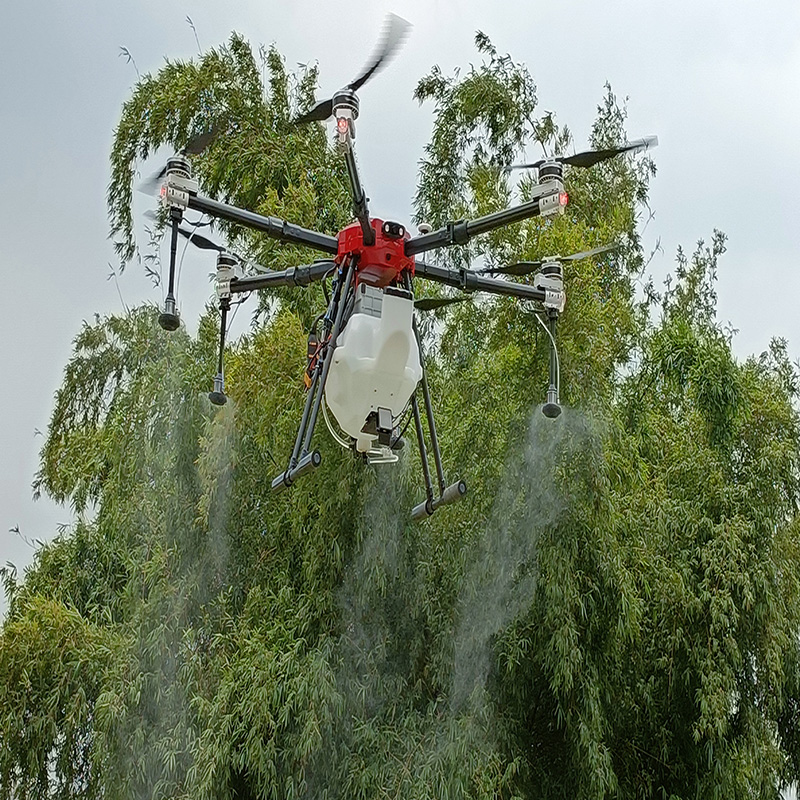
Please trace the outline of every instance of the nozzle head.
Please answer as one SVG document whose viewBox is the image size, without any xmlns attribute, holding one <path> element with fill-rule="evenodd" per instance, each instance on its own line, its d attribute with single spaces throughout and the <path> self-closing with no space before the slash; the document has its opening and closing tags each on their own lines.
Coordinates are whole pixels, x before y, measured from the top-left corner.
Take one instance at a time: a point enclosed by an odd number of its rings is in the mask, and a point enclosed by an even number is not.
<svg viewBox="0 0 800 800">
<path fill-rule="evenodd" d="M 227 398 L 224 392 L 224 379 L 221 374 L 217 374 L 214 379 L 214 383 L 213 390 L 208 395 L 210 402 L 215 405 L 220 406 L 224 405 L 227 402 Z"/>
<path fill-rule="evenodd" d="M 542 408 L 542 413 L 547 417 L 553 419 L 557 417 L 561 414 L 561 407 L 559 403 L 558 391 L 555 385 L 551 384 L 549 388 L 548 387 L 546 402 Z"/>
<path fill-rule="evenodd" d="M 168 295 L 165 301 L 163 312 L 159 315 L 158 320 L 160 327 L 165 330 L 170 331 L 177 330 L 180 324 L 180 320 L 176 305 L 175 299 L 172 295 Z"/>
<path fill-rule="evenodd" d="M 160 327 L 165 330 L 171 332 L 177 330 L 180 325 L 180 320 L 178 314 L 170 314 L 166 312 L 159 315 L 158 320 Z"/>
<path fill-rule="evenodd" d="M 547 417 L 553 419 L 559 416 L 562 410 L 560 405 L 556 403 L 552 403 L 548 402 L 542 408 L 542 413 Z"/>
</svg>

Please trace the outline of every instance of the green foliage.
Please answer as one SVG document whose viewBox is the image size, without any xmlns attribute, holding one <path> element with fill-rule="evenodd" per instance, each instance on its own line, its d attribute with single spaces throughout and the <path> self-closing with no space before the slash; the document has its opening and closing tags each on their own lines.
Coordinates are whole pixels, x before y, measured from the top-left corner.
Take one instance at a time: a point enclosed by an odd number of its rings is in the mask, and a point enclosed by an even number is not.
<svg viewBox="0 0 800 800">
<path fill-rule="evenodd" d="M 419 500 L 419 455 L 409 447 L 396 467 L 368 468 L 320 435 L 323 462 L 316 474 L 276 497 L 268 486 L 292 443 L 304 397 L 305 329 L 320 303 L 316 290 L 261 298 L 269 317 L 227 352 L 228 405 L 215 411 L 204 398 L 214 366 L 215 314 L 205 314 L 196 337 L 161 332 L 150 307 L 85 325 L 75 342 L 43 450 L 36 489 L 76 508 L 80 522 L 43 548 L 21 582 L 4 573 L 11 604 L 0 638 L 0 798 L 362 798 L 777 798 L 780 783 L 800 779 L 800 609 L 798 376 L 780 339 L 761 357 L 739 363 L 715 314 L 714 280 L 725 236 L 678 258 L 674 283 L 638 302 L 633 288 L 643 263 L 637 228 L 654 165 L 622 158 L 566 175 L 571 199 L 565 218 L 529 221 L 481 239 L 454 259 L 533 259 L 618 241 L 615 253 L 568 265 L 568 304 L 559 324 L 563 415 L 553 422 L 531 408 L 547 386 L 548 342 L 532 311 L 510 300 L 477 300 L 454 307 L 426 326 L 425 347 L 447 475 L 467 480 L 469 496 L 422 524 L 410 524 L 406 510 Z M 122 257 L 133 257 L 129 195 L 136 162 L 166 143 L 179 149 L 195 133 L 217 127 L 221 134 L 194 164 L 206 193 L 334 232 L 350 213 L 341 161 L 318 125 L 291 128 L 290 114 L 312 102 L 315 71 L 289 76 L 274 49 L 257 58 L 236 35 L 227 46 L 142 79 L 125 105 L 115 141 L 108 201 Z M 447 79 L 437 67 L 418 85 L 417 98 L 435 104 L 435 127 L 424 157 L 416 203 L 418 216 L 433 222 L 490 212 L 531 191 L 529 177 L 513 187 L 503 169 L 528 143 L 561 152 L 572 139 L 551 113 L 537 118 L 531 76 L 479 33 L 481 65 Z M 272 267 L 292 263 L 303 255 L 228 226 L 226 235 L 250 257 Z M 606 87 L 590 144 L 608 146 L 625 140 L 625 111 Z"/>
</svg>

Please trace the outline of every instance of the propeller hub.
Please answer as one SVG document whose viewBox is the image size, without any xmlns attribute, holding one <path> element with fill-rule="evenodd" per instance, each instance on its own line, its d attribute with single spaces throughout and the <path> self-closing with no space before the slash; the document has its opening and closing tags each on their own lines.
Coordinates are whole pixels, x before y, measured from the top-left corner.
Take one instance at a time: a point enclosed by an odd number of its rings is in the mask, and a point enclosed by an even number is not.
<svg viewBox="0 0 800 800">
<path fill-rule="evenodd" d="M 354 91 L 350 89 L 342 89 L 334 94 L 332 101 L 333 111 L 335 117 L 346 116 L 353 120 L 357 120 L 359 113 L 359 101 Z M 343 110 L 346 114 L 341 114 Z"/>
<path fill-rule="evenodd" d="M 168 159 L 166 166 L 165 174 L 170 177 L 179 177 L 187 179 L 191 179 L 191 165 L 187 158 L 181 155 L 175 155 Z"/>
<path fill-rule="evenodd" d="M 563 270 L 561 262 L 557 260 L 553 260 L 551 261 L 545 261 L 542 265 L 541 270 L 541 274 L 545 276 L 563 278 Z"/>
<path fill-rule="evenodd" d="M 553 160 L 547 160 L 539 166 L 539 182 L 554 180 L 563 181 L 563 165 L 559 161 Z"/>
<path fill-rule="evenodd" d="M 235 254 L 225 251 L 221 251 L 217 257 L 217 269 L 235 269 L 239 263 L 239 259 Z"/>
</svg>

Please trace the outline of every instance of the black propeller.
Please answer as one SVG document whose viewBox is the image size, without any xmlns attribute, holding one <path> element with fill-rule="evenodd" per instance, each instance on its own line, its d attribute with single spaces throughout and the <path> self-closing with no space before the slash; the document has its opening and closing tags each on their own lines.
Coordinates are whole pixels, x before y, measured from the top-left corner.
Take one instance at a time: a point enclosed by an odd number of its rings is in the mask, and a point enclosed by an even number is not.
<svg viewBox="0 0 800 800">
<path fill-rule="evenodd" d="M 194 231 L 188 230 L 182 227 L 178 227 L 178 232 L 187 239 L 195 246 L 200 249 L 210 250 L 214 250 L 218 252 L 226 252 L 226 248 L 199 234 Z"/>
<path fill-rule="evenodd" d="M 469 295 L 464 295 L 464 296 L 445 298 L 423 298 L 415 301 L 414 304 L 415 308 L 420 311 L 429 311 L 438 309 L 454 303 L 457 303 L 469 299 Z"/>
<path fill-rule="evenodd" d="M 198 134 L 191 138 L 183 148 L 179 151 L 179 155 L 188 156 L 193 156 L 201 154 L 214 140 L 218 135 L 220 131 L 219 127 L 215 125 L 205 132 Z M 139 184 L 138 189 L 141 193 L 152 195 L 156 193 L 167 170 L 167 165 L 164 165 L 161 169 L 144 180 Z"/>
<path fill-rule="evenodd" d="M 227 252 L 226 248 L 203 236 L 197 233 L 195 228 L 204 226 L 209 223 L 198 222 L 200 223 L 191 223 L 195 230 L 191 230 L 179 226 L 178 231 L 183 237 L 187 239 L 199 249 L 212 250 L 219 252 Z M 148 219 L 154 221 L 158 221 L 158 216 L 151 210 L 146 210 L 143 215 Z"/>
<path fill-rule="evenodd" d="M 510 265 L 497 267 L 490 267 L 479 270 L 476 272 L 491 274 L 504 274 L 514 276 L 523 276 L 528 275 L 540 269 L 545 262 L 549 261 L 564 262 L 571 261 L 575 261 L 602 253 L 610 251 L 616 248 L 618 244 L 605 245 L 564 257 L 558 256 L 549 259 L 534 261 L 528 261 L 518 262 Z"/>
<path fill-rule="evenodd" d="M 386 64 L 399 48 L 405 39 L 411 26 L 407 21 L 394 14 L 388 14 L 384 26 L 381 38 L 374 54 L 359 76 L 348 84 L 344 88 L 353 92 L 357 91 Z M 329 118 L 333 112 L 333 98 L 317 103 L 308 111 L 298 117 L 294 122 L 301 124 L 313 121 L 323 121 Z"/>
<path fill-rule="evenodd" d="M 624 153 L 634 153 L 646 151 L 658 145 L 658 136 L 648 136 L 641 139 L 626 143 L 617 147 L 599 150 L 591 150 L 568 156 L 559 156 L 548 159 L 543 159 L 530 163 L 511 165 L 508 169 L 538 168 L 549 161 L 555 161 L 572 166 L 589 167 L 602 161 Z"/>
<path fill-rule="evenodd" d="M 448 298 L 423 298 L 414 302 L 415 308 L 420 311 L 432 311 L 449 305 L 466 301 L 472 299 L 471 294 L 463 294 L 465 295 Z M 531 309 L 536 313 L 545 313 L 543 309 Z"/>
</svg>

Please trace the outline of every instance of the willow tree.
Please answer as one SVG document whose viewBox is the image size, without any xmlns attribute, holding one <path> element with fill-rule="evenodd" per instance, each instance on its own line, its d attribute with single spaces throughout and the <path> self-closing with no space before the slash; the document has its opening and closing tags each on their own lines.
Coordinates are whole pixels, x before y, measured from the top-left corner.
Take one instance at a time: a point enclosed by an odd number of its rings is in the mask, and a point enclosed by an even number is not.
<svg viewBox="0 0 800 800">
<path fill-rule="evenodd" d="M 271 495 L 268 481 L 291 442 L 301 407 L 306 328 L 320 300 L 315 290 L 262 297 L 258 322 L 228 353 L 228 407 L 214 412 L 202 395 L 213 367 L 215 315 L 205 314 L 196 337 L 158 330 L 151 306 L 84 326 L 75 342 L 43 450 L 37 489 L 75 508 L 79 522 L 41 550 L 22 580 L 6 572 L 10 609 L 0 637 L 0 785 L 3 797 L 348 798 L 774 797 L 781 782 L 796 779 L 800 762 L 797 551 L 798 456 L 797 377 L 779 341 L 763 357 L 738 364 L 714 312 L 714 277 L 724 238 L 677 260 L 675 285 L 638 301 L 634 287 L 643 267 L 637 224 L 646 203 L 653 162 L 619 159 L 567 177 L 571 201 L 564 218 L 523 222 L 447 255 L 457 262 L 501 263 L 619 242 L 614 255 L 570 265 L 560 334 L 563 416 L 552 422 L 537 411 L 547 377 L 548 342 L 531 310 L 505 299 L 465 301 L 425 327 L 425 344 L 448 472 L 468 480 L 469 497 L 421 525 L 409 522 L 420 463 L 412 451 L 396 467 L 368 468 L 323 438 L 321 470 L 279 497 Z M 311 104 L 316 72 L 289 75 L 275 50 L 257 56 L 235 35 L 226 46 L 144 77 L 124 106 L 113 149 L 109 207 L 121 258 L 136 258 L 129 201 L 136 162 L 164 144 L 178 149 L 200 131 L 218 134 L 194 165 L 204 193 L 333 233 L 345 223 L 349 204 L 342 160 L 321 126 L 293 127 L 291 117 Z M 526 69 L 477 36 L 482 64 L 450 77 L 435 67 L 418 85 L 417 98 L 434 104 L 434 129 L 422 161 L 416 201 L 417 217 L 432 222 L 487 213 L 530 191 L 530 178 L 513 184 L 504 168 L 526 145 L 561 151 L 572 139 L 551 114 L 536 117 L 536 89 Z M 305 254 L 228 226 L 224 233 L 243 254 L 269 268 L 293 264 Z M 595 147 L 625 140 L 624 112 L 606 88 L 590 140 Z"/>
</svg>

